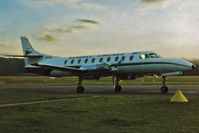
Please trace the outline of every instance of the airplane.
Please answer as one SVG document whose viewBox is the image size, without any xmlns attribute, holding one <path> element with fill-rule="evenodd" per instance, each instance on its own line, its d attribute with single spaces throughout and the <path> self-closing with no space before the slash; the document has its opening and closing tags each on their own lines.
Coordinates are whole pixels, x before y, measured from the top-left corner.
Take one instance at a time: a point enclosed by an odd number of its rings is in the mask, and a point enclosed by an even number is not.
<svg viewBox="0 0 199 133">
<path fill-rule="evenodd" d="M 108 76 L 112 76 L 112 81 L 115 92 L 120 92 L 122 89 L 121 85 L 119 84 L 120 80 L 130 80 L 149 75 L 162 76 L 163 80 L 163 85 L 160 89 L 163 94 L 168 92 L 168 88 L 166 85 L 166 77 L 169 76 L 182 75 L 184 71 L 194 69 L 196 68 L 196 65 L 184 60 L 163 58 L 151 51 L 139 52 L 123 53 L 113 54 L 97 55 L 87 56 L 65 57 L 65 58 L 53 56 L 48 55 L 40 53 L 34 50 L 26 37 L 21 37 L 21 41 L 24 55 L 18 57 L 24 57 L 25 66 L 24 67 L 27 72 L 50 76 L 52 77 L 75 76 L 79 77 L 78 85 L 76 89 L 77 93 L 83 93 L 85 89 L 82 85 L 82 80 L 87 79 L 95 79 L 99 80 L 101 77 Z"/>
</svg>

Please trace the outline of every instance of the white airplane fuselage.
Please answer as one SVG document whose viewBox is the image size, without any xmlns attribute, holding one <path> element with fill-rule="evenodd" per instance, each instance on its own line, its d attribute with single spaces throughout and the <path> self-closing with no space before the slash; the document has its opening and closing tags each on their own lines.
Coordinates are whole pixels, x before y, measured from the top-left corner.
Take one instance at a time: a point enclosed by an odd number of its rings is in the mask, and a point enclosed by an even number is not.
<svg viewBox="0 0 199 133">
<path fill-rule="evenodd" d="M 167 76 L 182 75 L 183 72 L 187 70 L 195 69 L 195 65 L 189 62 L 184 60 L 174 59 L 162 58 L 155 53 L 148 51 L 142 52 L 122 53 L 116 54 L 98 55 L 88 56 L 68 57 L 64 58 L 46 55 L 38 52 L 33 49 L 30 44 L 26 37 L 21 37 L 22 44 L 24 55 L 25 69 L 29 72 L 56 77 L 69 76 L 79 76 L 79 81 L 77 91 L 81 93 L 84 91 L 84 87 L 81 86 L 82 79 L 98 79 L 104 76 L 113 76 L 113 85 L 114 83 L 114 77 L 116 77 L 115 90 L 120 92 L 121 88 L 119 84 L 119 79 L 134 79 L 137 77 L 141 77 L 147 75 L 153 75 L 162 76 L 164 81 L 163 82 L 164 86 L 161 89 L 163 93 L 167 93 L 168 89 L 165 84 L 166 79 L 165 77 Z"/>
<path fill-rule="evenodd" d="M 193 64 L 187 61 L 174 59 L 160 58 L 159 56 L 155 57 L 151 57 L 143 58 L 139 57 L 142 55 L 154 54 L 157 55 L 153 52 L 138 52 L 134 53 L 127 53 L 117 54 L 103 55 L 91 56 L 73 57 L 61 58 L 48 56 L 47 59 L 45 58 L 39 61 L 44 64 L 46 63 L 58 66 L 67 67 L 78 68 L 83 70 L 83 68 L 90 68 L 91 70 L 86 73 L 82 74 L 84 75 L 97 76 L 109 76 L 113 75 L 113 73 L 116 75 L 122 75 L 133 76 L 152 75 L 154 74 L 159 75 L 167 73 L 171 73 L 178 75 L 182 72 L 188 70 L 193 69 Z M 95 72 L 91 71 L 94 70 L 96 66 L 101 65 L 99 64 L 105 63 L 110 66 L 117 66 L 117 72 L 112 72 L 100 73 Z M 53 70 L 49 73 L 51 77 L 52 76 L 57 77 L 64 76 L 78 76 L 79 74 L 77 73 L 61 71 L 62 70 Z M 35 69 L 35 66 L 33 66 L 28 65 L 24 67 L 28 69 L 31 68 Z M 125 57 L 124 60 L 121 60 L 122 57 Z M 102 61 L 100 62 L 101 57 Z M 87 60 L 87 62 L 84 61 Z"/>
</svg>

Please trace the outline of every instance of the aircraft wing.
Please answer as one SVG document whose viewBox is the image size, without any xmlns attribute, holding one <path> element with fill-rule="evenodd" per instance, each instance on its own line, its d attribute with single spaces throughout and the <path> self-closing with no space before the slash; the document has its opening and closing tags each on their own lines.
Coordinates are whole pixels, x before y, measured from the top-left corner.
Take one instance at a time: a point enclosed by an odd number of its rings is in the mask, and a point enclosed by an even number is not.
<svg viewBox="0 0 199 133">
<path fill-rule="evenodd" d="M 94 72 L 97 71 L 102 71 L 113 72 L 117 71 L 117 68 L 116 67 L 112 67 L 108 64 L 104 63 L 100 64 L 96 64 L 90 65 L 82 65 L 79 69 L 83 71 L 93 72 L 92 71 Z"/>
<path fill-rule="evenodd" d="M 30 64 L 34 66 L 39 66 L 39 67 L 51 69 L 63 71 L 68 72 L 80 72 L 84 73 L 89 72 L 103 72 L 101 71 L 113 72 L 117 71 L 117 68 L 113 67 L 110 67 L 110 65 L 104 63 L 102 64 L 85 65 L 83 65 L 78 68 L 71 67 L 65 66 L 54 65 L 50 64 L 42 63 L 37 63 L 33 64 Z"/>
<path fill-rule="evenodd" d="M 34 63 L 36 64 L 32 64 L 30 65 L 37 66 L 38 66 L 42 68 L 45 68 L 57 70 L 69 72 L 78 72 L 82 71 L 77 68 L 69 67 L 54 65 L 50 64 L 38 63 Z"/>
</svg>

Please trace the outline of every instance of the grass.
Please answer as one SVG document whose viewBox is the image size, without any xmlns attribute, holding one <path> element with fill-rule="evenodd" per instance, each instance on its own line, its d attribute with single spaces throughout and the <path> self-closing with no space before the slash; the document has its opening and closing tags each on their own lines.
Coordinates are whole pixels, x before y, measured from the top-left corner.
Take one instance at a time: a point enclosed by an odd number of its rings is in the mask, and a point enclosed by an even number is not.
<svg viewBox="0 0 199 133">
<path fill-rule="evenodd" d="M 33 105 L 29 105 L 10 107 L 2 107 L 0 111 L 0 126 L 1 132 L 14 132 L 16 133 L 27 132 L 31 133 L 36 132 L 54 132 L 61 133 L 59 132 L 87 133 L 91 132 L 100 133 L 104 132 L 113 133 L 126 133 L 130 132 L 141 133 L 145 132 L 150 133 L 158 133 L 163 132 L 174 133 L 172 132 L 179 133 L 192 132 L 198 133 L 199 131 L 198 122 L 199 124 L 199 99 L 195 98 L 189 103 L 172 103 L 168 102 L 170 98 L 164 97 L 144 97 L 122 96 L 94 96 L 92 97 L 86 97 L 79 99 L 72 99 L 65 101 L 54 103 L 49 103 Z"/>
<path fill-rule="evenodd" d="M 77 85 L 78 79 L 77 77 L 73 77 L 53 78 L 38 76 L 39 77 L 25 76 L 17 76 L 19 77 L 13 76 L 0 76 L 0 87 L 7 86 L 5 87 L 28 86 L 64 86 Z M 132 84 L 139 85 L 145 85 L 158 84 L 162 84 L 162 79 L 161 77 L 157 78 L 150 76 L 146 77 L 138 78 L 135 80 L 124 80 L 120 82 L 123 86 L 123 84 L 128 85 Z M 199 77 L 197 76 L 172 76 L 167 78 L 167 84 L 199 84 Z M 104 77 L 106 78 L 101 78 L 99 81 L 95 80 L 85 80 L 84 79 L 83 84 L 90 85 L 108 85 L 112 84 L 112 78 L 110 77 Z"/>
<path fill-rule="evenodd" d="M 170 103 L 169 100 L 172 96 L 168 95 L 164 96 L 156 95 L 143 95 L 139 96 L 135 95 L 126 95 L 122 96 L 117 94 L 110 96 L 104 95 L 98 96 L 83 94 L 74 94 L 52 93 L 48 91 L 18 91 L 12 91 L 0 88 L 0 105 L 14 103 L 33 101 L 51 100 L 58 99 L 67 99 L 63 101 L 48 103 L 41 103 L 26 105 L 4 107 L 0 107 L 0 133 L 7 133 L 11 132 L 20 133 L 26 132 L 31 133 L 44 133 L 48 132 L 53 133 L 60 133 L 64 132 L 69 133 L 129 133 L 141 133 L 145 132 L 150 133 L 185 133 L 189 132 L 194 133 L 199 133 L 199 99 L 196 94 L 194 97 L 188 96 L 189 103 Z M 74 77 L 50 79 L 46 77 L 0 77 L 0 85 L 4 87 L 11 86 L 9 87 L 20 86 L 34 86 L 55 85 L 53 86 L 62 85 L 76 85 L 78 79 Z M 199 77 L 168 77 L 168 84 L 199 84 Z M 161 84 L 161 78 L 156 79 L 152 77 L 146 77 L 130 81 L 122 81 L 121 84 Z M 111 77 L 106 77 L 98 82 L 85 80 L 83 84 L 111 84 Z"/>
</svg>

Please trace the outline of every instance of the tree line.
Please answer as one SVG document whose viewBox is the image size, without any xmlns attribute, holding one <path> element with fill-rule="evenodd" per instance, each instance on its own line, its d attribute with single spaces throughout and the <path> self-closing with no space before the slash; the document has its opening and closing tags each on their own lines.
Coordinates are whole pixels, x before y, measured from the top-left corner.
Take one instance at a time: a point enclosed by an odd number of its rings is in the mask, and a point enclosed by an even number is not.
<svg viewBox="0 0 199 133">
<path fill-rule="evenodd" d="M 26 73 L 24 69 L 24 61 L 23 59 L 15 58 L 4 58 L 0 57 L 0 76 L 15 76 L 22 75 L 26 75 Z"/>
</svg>

